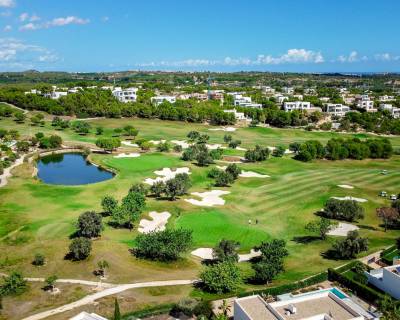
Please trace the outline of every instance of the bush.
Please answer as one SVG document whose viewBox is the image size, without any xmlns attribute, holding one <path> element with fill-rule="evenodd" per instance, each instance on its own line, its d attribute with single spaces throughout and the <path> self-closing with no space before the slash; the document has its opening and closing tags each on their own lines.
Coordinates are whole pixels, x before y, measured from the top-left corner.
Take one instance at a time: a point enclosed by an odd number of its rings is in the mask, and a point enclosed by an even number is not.
<svg viewBox="0 0 400 320">
<path fill-rule="evenodd" d="M 245 152 L 245 159 L 249 162 L 254 162 L 263 161 L 267 159 L 269 157 L 270 151 L 268 148 L 262 148 L 261 146 L 257 145 L 256 145 L 255 149 L 250 149 Z"/>
<path fill-rule="evenodd" d="M 22 274 L 14 271 L 7 277 L 3 277 L 3 280 L 1 285 L 0 286 L 0 297 L 2 296 L 15 295 L 19 295 L 23 293 L 28 289 L 28 285 Z"/>
<path fill-rule="evenodd" d="M 234 178 L 230 173 L 223 171 L 221 171 L 217 176 L 215 182 L 215 186 L 220 187 L 226 187 L 230 185 L 234 182 Z"/>
<path fill-rule="evenodd" d="M 102 221 L 102 216 L 99 214 L 93 211 L 87 211 L 80 215 L 77 222 L 78 234 L 81 237 L 91 238 L 95 237 L 99 237 L 101 232 L 103 228 Z"/>
<path fill-rule="evenodd" d="M 118 206 L 118 201 L 112 196 L 104 196 L 102 200 L 101 205 L 103 209 L 104 213 L 110 215 L 114 209 Z"/>
<path fill-rule="evenodd" d="M 177 196 L 183 195 L 187 193 L 188 190 L 191 186 L 191 182 L 188 174 L 184 173 L 180 173 L 175 176 L 175 178 L 171 179 L 166 182 L 165 190 L 165 194 L 172 200 L 175 200 Z"/>
<path fill-rule="evenodd" d="M 237 179 L 241 172 L 241 169 L 235 164 L 229 164 L 226 169 L 226 173 L 230 174 L 233 178 L 235 180 Z"/>
<path fill-rule="evenodd" d="M 219 169 L 214 167 L 215 168 L 213 168 L 208 172 L 207 176 L 210 178 L 217 178 L 218 175 L 222 172 L 223 172 L 223 171 Z"/>
<path fill-rule="evenodd" d="M 285 153 L 286 149 L 284 146 L 278 145 L 278 147 L 277 145 L 273 151 L 273 154 L 271 154 L 275 157 L 283 157 Z"/>
<path fill-rule="evenodd" d="M 238 287 L 241 282 L 241 276 L 239 268 L 233 263 L 228 261 L 229 262 L 221 262 L 206 268 L 200 275 L 200 279 L 202 280 L 204 287 L 207 291 L 219 294 L 235 291 Z"/>
<path fill-rule="evenodd" d="M 45 263 L 45 258 L 43 254 L 37 253 L 36 255 L 35 253 L 34 260 L 32 262 L 33 265 L 38 266 L 43 266 Z"/>
<path fill-rule="evenodd" d="M 83 260 L 87 258 L 90 255 L 92 247 L 92 244 L 90 239 L 84 237 L 81 237 L 73 239 L 69 247 L 70 253 L 71 256 L 73 260 Z"/>
<path fill-rule="evenodd" d="M 175 145 L 173 148 L 174 151 L 180 153 L 178 152 L 182 152 L 183 149 L 181 145 Z"/>
<path fill-rule="evenodd" d="M 357 201 L 351 200 L 340 200 L 331 198 L 325 203 L 324 210 L 320 212 L 321 215 L 328 218 L 347 221 L 352 222 L 356 220 L 364 218 L 364 212 L 365 212 L 364 208 L 359 205 Z"/>
<path fill-rule="evenodd" d="M 162 142 L 157 145 L 157 151 L 162 152 L 169 152 L 170 150 L 170 144 L 167 142 L 162 143 Z"/>
<path fill-rule="evenodd" d="M 173 230 L 168 229 L 163 231 L 156 231 L 145 234 L 141 234 L 136 237 L 136 246 L 133 250 L 134 255 L 139 258 L 162 261 L 170 261 L 177 260 L 181 254 L 187 251 L 192 246 L 192 231 L 183 229 Z"/>
</svg>

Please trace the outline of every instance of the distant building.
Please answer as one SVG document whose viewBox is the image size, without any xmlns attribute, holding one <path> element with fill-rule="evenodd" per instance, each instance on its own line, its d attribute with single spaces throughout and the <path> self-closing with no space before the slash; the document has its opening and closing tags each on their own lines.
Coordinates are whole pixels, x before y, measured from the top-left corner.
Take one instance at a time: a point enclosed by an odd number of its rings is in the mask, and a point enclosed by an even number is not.
<svg viewBox="0 0 400 320">
<path fill-rule="evenodd" d="M 32 89 L 29 91 L 23 92 L 26 94 L 24 95 L 31 94 L 35 94 L 40 95 L 41 93 L 41 91 L 36 89 Z"/>
<path fill-rule="evenodd" d="M 368 277 L 368 282 L 380 289 L 394 298 L 398 300 L 400 299 L 400 264 L 397 265 L 386 267 L 379 269 L 372 270 L 364 273 Z"/>
<path fill-rule="evenodd" d="M 292 95 L 292 97 L 298 100 L 303 100 L 303 95 L 301 94 L 294 94 L 296 95 Z"/>
<path fill-rule="evenodd" d="M 224 90 L 209 90 L 208 93 L 208 99 L 211 100 L 223 100 L 224 98 Z"/>
<path fill-rule="evenodd" d="M 83 91 L 83 88 L 81 87 L 75 87 L 68 89 L 68 93 L 78 93 L 79 91 Z"/>
<path fill-rule="evenodd" d="M 379 101 L 382 102 L 393 101 L 397 99 L 393 96 L 384 95 L 379 97 Z"/>
<path fill-rule="evenodd" d="M 228 110 L 224 110 L 225 113 L 233 113 L 235 117 L 236 120 L 241 121 L 251 121 L 252 119 L 248 117 L 246 117 L 244 113 L 240 112 L 237 112 L 236 109 L 230 109 Z"/>
<path fill-rule="evenodd" d="M 368 99 L 370 98 L 362 98 L 357 101 L 356 105 L 358 108 L 366 110 L 368 112 L 375 112 L 378 110 L 374 108 L 374 101 Z"/>
<path fill-rule="evenodd" d="M 400 118 L 400 108 L 393 107 L 393 104 L 381 103 L 379 107 L 380 110 L 383 111 L 389 111 L 389 112 L 393 118 L 398 119 Z"/>
<path fill-rule="evenodd" d="M 261 88 L 263 92 L 267 94 L 271 94 L 275 93 L 276 90 L 273 88 L 269 86 L 262 86 Z"/>
<path fill-rule="evenodd" d="M 289 102 L 287 101 L 285 102 L 283 107 L 286 112 L 292 111 L 295 110 L 306 110 L 311 109 L 311 105 L 310 102 L 299 101 Z"/>
<path fill-rule="evenodd" d="M 275 96 L 276 102 L 281 105 L 285 102 L 283 101 L 289 100 L 289 97 L 287 96 L 282 95 L 278 94 L 276 95 Z"/>
<path fill-rule="evenodd" d="M 107 320 L 109 319 L 100 316 L 94 313 L 93 313 L 82 312 L 77 315 L 69 319 L 70 320 Z"/>
<path fill-rule="evenodd" d="M 347 106 L 340 104 L 327 104 L 325 108 L 326 112 L 333 116 L 341 117 L 345 116 L 346 113 L 350 112 L 350 108 Z"/>
<path fill-rule="evenodd" d="M 137 98 L 137 93 L 138 89 L 136 88 L 129 88 L 123 89 L 120 87 L 116 87 L 114 88 L 116 89 L 112 90 L 112 93 L 116 99 L 117 99 L 121 102 L 125 103 L 132 102 L 136 102 Z"/>
<path fill-rule="evenodd" d="M 261 297 L 257 295 L 236 299 L 234 302 L 234 320 L 328 320 L 358 320 L 373 319 L 373 316 L 368 317 L 369 313 L 360 306 L 350 302 L 349 299 L 343 292 L 336 288 L 320 290 L 297 295 L 284 295 L 285 299 L 274 302 L 268 303 Z"/>
<path fill-rule="evenodd" d="M 245 107 L 253 108 L 262 109 L 262 104 L 253 103 L 251 97 L 247 97 L 243 96 L 240 94 L 236 94 L 233 96 L 234 100 L 234 106 L 238 106 Z"/>
<path fill-rule="evenodd" d="M 294 93 L 294 88 L 292 87 L 283 87 L 282 90 L 282 92 L 287 94 L 289 95 L 293 95 Z"/>
<path fill-rule="evenodd" d="M 163 95 L 159 95 L 161 96 L 156 96 L 151 98 L 151 103 L 152 103 L 157 106 L 166 101 L 173 104 L 174 103 L 176 102 L 176 98 L 175 96 Z"/>
<path fill-rule="evenodd" d="M 54 91 L 48 94 L 43 95 L 51 98 L 52 99 L 56 99 L 54 100 L 58 99 L 63 96 L 67 96 L 68 94 L 68 92 L 60 91 Z"/>
</svg>

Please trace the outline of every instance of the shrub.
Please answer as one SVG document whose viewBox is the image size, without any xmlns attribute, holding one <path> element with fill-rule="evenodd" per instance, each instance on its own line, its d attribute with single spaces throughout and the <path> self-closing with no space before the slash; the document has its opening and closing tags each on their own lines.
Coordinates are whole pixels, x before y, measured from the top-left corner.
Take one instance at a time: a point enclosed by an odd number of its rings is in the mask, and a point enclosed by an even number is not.
<svg viewBox="0 0 400 320">
<path fill-rule="evenodd" d="M 118 206 L 118 201 L 112 196 L 104 196 L 102 200 L 101 205 L 103 209 L 103 211 L 109 215 L 111 214 L 114 209 Z"/>
<path fill-rule="evenodd" d="M 92 244 L 90 239 L 84 237 L 81 237 L 73 239 L 69 247 L 70 253 L 73 260 L 83 260 L 87 258 L 90 255 L 92 247 Z"/>
<path fill-rule="evenodd" d="M 221 171 L 217 176 L 215 181 L 215 185 L 219 187 L 226 187 L 230 185 L 234 182 L 234 178 L 230 173 L 223 171 Z"/>
<path fill-rule="evenodd" d="M 0 286 L 0 297 L 2 296 L 15 295 L 19 295 L 23 293 L 28 289 L 28 285 L 22 274 L 14 271 L 8 276 L 3 278 L 2 284 Z"/>
<path fill-rule="evenodd" d="M 342 220 L 353 222 L 354 220 L 363 219 L 364 217 L 364 208 L 359 205 L 357 201 L 351 200 L 340 200 L 331 198 L 325 203 L 324 210 L 320 212 L 321 215 L 327 218 Z"/>
<path fill-rule="evenodd" d="M 264 148 L 258 145 L 256 145 L 255 149 L 250 149 L 245 152 L 245 159 L 249 162 L 254 162 L 263 161 L 267 159 L 269 157 L 270 151 L 268 148 Z"/>
<path fill-rule="evenodd" d="M 174 151 L 177 152 L 182 152 L 183 149 L 181 145 L 175 145 L 173 148 Z"/>
<path fill-rule="evenodd" d="M 226 169 L 226 173 L 230 174 L 233 178 L 234 179 L 236 180 L 240 174 L 241 173 L 241 169 L 235 164 L 229 164 Z"/>
<path fill-rule="evenodd" d="M 208 172 L 207 176 L 210 178 L 215 178 L 223 171 L 219 169 L 214 167 L 215 168 L 213 168 Z"/>
<path fill-rule="evenodd" d="M 100 236 L 100 234 L 103 228 L 102 221 L 102 216 L 99 214 L 93 211 L 87 211 L 80 215 L 77 222 L 78 234 L 78 235 L 82 237 L 91 238 Z"/>
<path fill-rule="evenodd" d="M 36 255 L 35 253 L 34 260 L 32 262 L 33 265 L 38 266 L 43 266 L 45 263 L 45 258 L 43 254 L 37 253 Z"/>
<path fill-rule="evenodd" d="M 231 262 L 221 262 L 206 268 L 200 275 L 200 279 L 202 280 L 204 287 L 207 291 L 219 294 L 235 291 L 238 287 L 241 282 L 241 276 L 239 268 L 235 264 Z"/>
</svg>

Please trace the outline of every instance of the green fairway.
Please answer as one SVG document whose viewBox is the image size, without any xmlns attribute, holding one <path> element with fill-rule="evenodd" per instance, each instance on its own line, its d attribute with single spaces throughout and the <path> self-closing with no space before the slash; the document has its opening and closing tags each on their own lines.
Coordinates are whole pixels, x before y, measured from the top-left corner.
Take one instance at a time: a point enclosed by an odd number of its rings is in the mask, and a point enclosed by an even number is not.
<svg viewBox="0 0 400 320">
<path fill-rule="evenodd" d="M 239 178 L 230 188 L 215 188 L 207 174 L 211 167 L 203 168 L 181 160 L 177 153 L 158 153 L 153 151 L 136 158 L 115 158 L 111 155 L 91 154 L 91 160 L 117 172 L 113 179 L 95 184 L 82 186 L 50 186 L 32 178 L 32 165 L 25 163 L 14 170 L 14 176 L 6 187 L 0 189 L 0 249 L 2 253 L 0 260 L 0 271 L 21 270 L 32 276 L 45 276 L 55 273 L 60 277 L 71 278 L 96 279 L 92 272 L 100 259 L 106 259 L 111 263 L 109 281 L 119 282 L 158 279 L 180 279 L 196 277 L 200 269 L 199 259 L 188 256 L 172 265 L 136 260 L 129 251 L 138 230 L 114 229 L 106 224 L 101 238 L 93 242 L 93 254 L 88 260 L 80 262 L 64 261 L 64 255 L 68 251 L 69 237 L 74 231 L 76 218 L 86 210 L 101 210 L 100 201 L 104 195 L 113 195 L 119 200 L 126 195 L 131 186 L 148 178 L 156 178 L 154 171 L 164 168 L 190 167 L 192 185 L 190 192 L 202 192 L 212 189 L 226 189 L 231 193 L 223 197 L 226 201 L 225 205 L 208 208 L 193 205 L 183 200 L 192 196 L 187 195 L 175 201 L 159 200 L 149 197 L 143 218 L 151 211 L 169 211 L 172 215 L 166 227 L 173 228 L 185 228 L 193 230 L 194 249 L 200 247 L 212 247 L 223 238 L 236 240 L 241 243 L 241 252 L 247 252 L 262 241 L 277 238 L 286 239 L 290 256 L 285 260 L 286 270 L 275 282 L 280 283 L 303 278 L 344 262 L 324 259 L 320 254 L 329 248 L 335 239 L 330 236 L 326 242 L 318 240 L 308 243 L 302 241 L 310 234 L 303 229 L 307 223 L 316 218 L 314 213 L 322 207 L 330 196 L 353 196 L 367 199 L 365 219 L 357 222 L 361 234 L 370 238 L 370 252 L 392 244 L 394 239 L 400 235 L 399 231 L 384 232 L 375 213 L 377 207 L 390 204 L 387 200 L 377 195 L 382 189 L 390 193 L 399 193 L 400 177 L 400 156 L 395 156 L 389 160 L 338 161 L 334 162 L 325 160 L 306 163 L 293 160 L 290 156 L 270 159 L 262 163 L 238 165 L 244 170 L 252 171 L 271 176 L 267 178 Z M 104 126 L 106 135 L 112 135 L 112 129 L 130 123 L 140 130 L 139 136 L 148 139 L 184 140 L 189 130 L 197 130 L 210 134 L 210 143 L 223 143 L 224 132 L 209 131 L 209 126 L 156 120 L 128 119 L 91 120 L 93 126 Z M 231 135 L 242 141 L 242 146 L 288 144 L 293 141 L 316 139 L 323 141 L 341 134 L 287 129 L 256 128 L 240 128 Z M 15 125 L 12 120 L 4 120 L 0 121 L 6 128 L 17 127 L 23 135 L 39 131 L 61 134 L 71 145 L 81 141 L 92 142 L 97 138 L 94 134 L 79 136 L 68 129 L 64 132 L 55 131 L 47 122 L 44 128 L 32 127 L 27 124 Z M 36 252 L 43 253 L 49 262 L 39 270 L 30 264 Z M 243 155 L 243 151 L 225 150 L 226 155 Z M 351 184 L 355 189 L 339 189 L 338 184 Z M 400 145 L 400 138 L 391 138 L 394 145 Z M 380 175 L 382 169 L 388 170 L 388 175 Z M 124 146 L 123 151 L 135 150 Z"/>
</svg>

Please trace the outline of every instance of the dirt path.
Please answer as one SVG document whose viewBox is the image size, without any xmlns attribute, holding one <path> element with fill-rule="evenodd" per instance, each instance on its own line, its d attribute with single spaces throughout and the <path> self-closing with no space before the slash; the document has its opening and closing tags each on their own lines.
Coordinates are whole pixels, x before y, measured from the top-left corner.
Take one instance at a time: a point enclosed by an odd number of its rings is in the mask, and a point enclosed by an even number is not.
<svg viewBox="0 0 400 320">
<path fill-rule="evenodd" d="M 104 282 L 96 281 L 91 281 L 75 279 L 59 279 L 55 282 L 58 283 L 78 284 L 88 285 L 86 286 L 94 286 L 100 288 L 110 288 L 118 286 L 117 284 L 108 283 Z M 25 278 L 25 280 L 33 282 L 44 282 L 46 278 Z"/>
<path fill-rule="evenodd" d="M 8 178 L 12 177 L 11 170 L 18 166 L 22 164 L 24 160 L 24 156 L 23 156 L 18 159 L 9 167 L 4 169 L 4 171 L 2 175 L 0 175 L 0 187 L 4 187 L 8 182 Z"/>
<path fill-rule="evenodd" d="M 127 284 L 117 285 L 113 287 L 105 289 L 105 290 L 91 294 L 81 299 L 76 301 L 53 309 L 32 315 L 23 319 L 24 320 L 37 320 L 46 318 L 50 316 L 74 309 L 94 302 L 94 301 L 104 297 L 116 294 L 130 289 L 152 287 L 170 286 L 183 285 L 189 285 L 194 283 L 198 280 L 171 280 L 167 281 L 158 281 L 138 283 Z"/>
<path fill-rule="evenodd" d="M 25 109 L 23 109 L 12 104 L 5 102 L 0 102 L 7 105 L 13 108 L 17 109 L 21 111 L 25 114 L 27 114 L 29 111 Z"/>
</svg>

